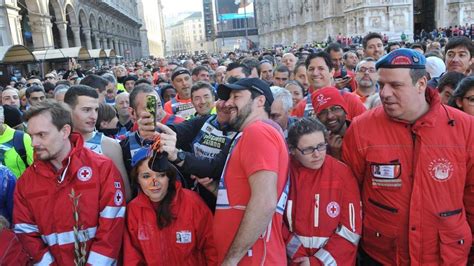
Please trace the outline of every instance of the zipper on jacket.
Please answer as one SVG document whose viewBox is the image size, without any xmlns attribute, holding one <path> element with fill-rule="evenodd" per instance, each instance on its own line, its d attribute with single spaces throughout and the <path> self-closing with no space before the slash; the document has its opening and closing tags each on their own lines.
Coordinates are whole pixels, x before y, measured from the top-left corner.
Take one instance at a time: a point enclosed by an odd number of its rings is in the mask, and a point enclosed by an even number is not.
<svg viewBox="0 0 474 266">
<path fill-rule="evenodd" d="M 414 125 L 410 125 L 410 131 L 412 138 L 413 147 L 412 148 L 412 160 L 411 175 L 410 177 L 412 185 L 412 190 L 410 194 L 412 195 L 413 189 L 415 185 L 414 182 L 415 174 L 417 163 L 417 150 L 416 145 L 417 141 L 417 136 L 412 127 Z M 417 255 L 419 256 L 418 260 L 422 262 L 422 254 L 421 252 Z M 422 215 L 419 215 L 420 220 L 419 221 L 420 225 L 423 224 L 422 218 L 423 219 Z M 408 213 L 408 217 L 411 218 L 410 214 L 410 210 Z M 411 197 L 409 201 L 412 201 Z M 410 238 L 409 235 L 408 238 Z M 410 206 L 411 208 L 411 203 Z M 411 224 L 410 227 L 412 226 Z"/>
<path fill-rule="evenodd" d="M 385 205 L 374 200 L 370 198 L 368 198 L 368 201 L 375 206 L 390 212 L 394 213 L 398 213 L 398 209 Z"/>
<path fill-rule="evenodd" d="M 453 210 L 439 213 L 439 216 L 442 217 L 447 217 L 452 216 L 458 214 L 462 212 L 462 209 L 455 209 L 457 210 Z"/>
<path fill-rule="evenodd" d="M 415 169 L 416 165 L 416 139 L 417 137 L 415 133 L 413 132 L 412 127 L 411 125 L 410 128 L 410 132 L 412 139 L 412 145 L 413 143 L 412 150 L 412 162 L 411 173 L 410 177 L 412 184 L 413 185 Z"/>
</svg>

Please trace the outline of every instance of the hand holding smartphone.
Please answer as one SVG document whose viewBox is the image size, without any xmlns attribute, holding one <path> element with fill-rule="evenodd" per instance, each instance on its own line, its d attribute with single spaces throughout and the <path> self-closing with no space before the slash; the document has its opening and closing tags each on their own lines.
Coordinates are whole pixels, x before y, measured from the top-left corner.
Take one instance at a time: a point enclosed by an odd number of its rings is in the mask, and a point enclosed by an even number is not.
<svg viewBox="0 0 474 266">
<path fill-rule="evenodd" d="M 152 117 L 155 124 L 156 124 L 157 106 L 157 100 L 156 96 L 152 95 L 147 95 L 146 98 L 146 111 L 150 113 Z"/>
</svg>

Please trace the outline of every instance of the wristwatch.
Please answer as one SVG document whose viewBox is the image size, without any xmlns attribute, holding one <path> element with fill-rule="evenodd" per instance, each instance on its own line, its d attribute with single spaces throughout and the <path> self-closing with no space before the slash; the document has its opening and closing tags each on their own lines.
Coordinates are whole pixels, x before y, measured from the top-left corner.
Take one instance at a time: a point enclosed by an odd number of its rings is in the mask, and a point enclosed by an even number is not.
<svg viewBox="0 0 474 266">
<path fill-rule="evenodd" d="M 180 150 L 178 150 L 177 157 L 174 161 L 171 162 L 174 164 L 178 164 L 185 160 L 186 154 L 184 151 Z"/>
</svg>

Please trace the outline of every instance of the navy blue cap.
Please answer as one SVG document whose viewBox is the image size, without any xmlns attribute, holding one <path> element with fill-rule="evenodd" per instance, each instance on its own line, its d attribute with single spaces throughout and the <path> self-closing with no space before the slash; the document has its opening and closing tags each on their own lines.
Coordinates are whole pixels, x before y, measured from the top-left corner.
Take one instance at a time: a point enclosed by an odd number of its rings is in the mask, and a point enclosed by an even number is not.
<svg viewBox="0 0 474 266">
<path fill-rule="evenodd" d="M 399 49 L 395 50 L 379 59 L 376 63 L 376 69 L 383 68 L 398 68 L 419 69 L 426 69 L 426 58 L 420 53 L 412 49 L 404 48 Z"/>
<path fill-rule="evenodd" d="M 134 167 L 141 161 L 151 156 L 151 149 L 148 147 L 143 147 L 136 151 L 132 158 L 131 162 L 131 166 Z"/>
<path fill-rule="evenodd" d="M 233 90 L 251 90 L 264 95 L 268 104 L 271 105 L 274 101 L 272 92 L 268 83 L 258 78 L 243 78 L 231 84 L 220 84 L 217 89 L 217 94 L 220 99 L 224 100 L 228 100 L 230 96 L 230 92 Z"/>
</svg>

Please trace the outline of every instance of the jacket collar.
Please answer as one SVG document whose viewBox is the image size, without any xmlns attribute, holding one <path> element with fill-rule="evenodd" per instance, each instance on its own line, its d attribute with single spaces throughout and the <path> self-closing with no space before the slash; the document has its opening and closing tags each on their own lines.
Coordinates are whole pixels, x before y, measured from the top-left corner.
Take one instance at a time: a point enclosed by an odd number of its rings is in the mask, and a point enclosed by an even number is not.
<svg viewBox="0 0 474 266">
<path fill-rule="evenodd" d="M 422 127 L 434 127 L 438 118 L 438 114 L 441 106 L 441 101 L 438 92 L 435 90 L 427 87 L 425 93 L 425 98 L 429 106 L 428 111 L 415 121 L 412 125 L 412 129 L 416 129 Z M 409 122 L 394 119 L 389 117 L 385 112 L 382 107 L 380 109 L 390 120 L 406 124 Z"/>
<path fill-rule="evenodd" d="M 62 162 L 62 168 L 57 171 L 50 161 L 35 160 L 33 165 L 35 169 L 36 174 L 39 174 L 48 178 L 52 178 L 57 179 L 59 175 L 63 174 L 67 177 L 64 179 L 69 179 L 71 175 L 70 173 L 75 173 L 80 166 L 81 160 L 78 155 L 83 152 L 84 148 L 84 142 L 82 136 L 78 133 L 72 132 L 69 138 L 71 145 L 71 149 L 69 153 L 66 157 Z"/>
</svg>

